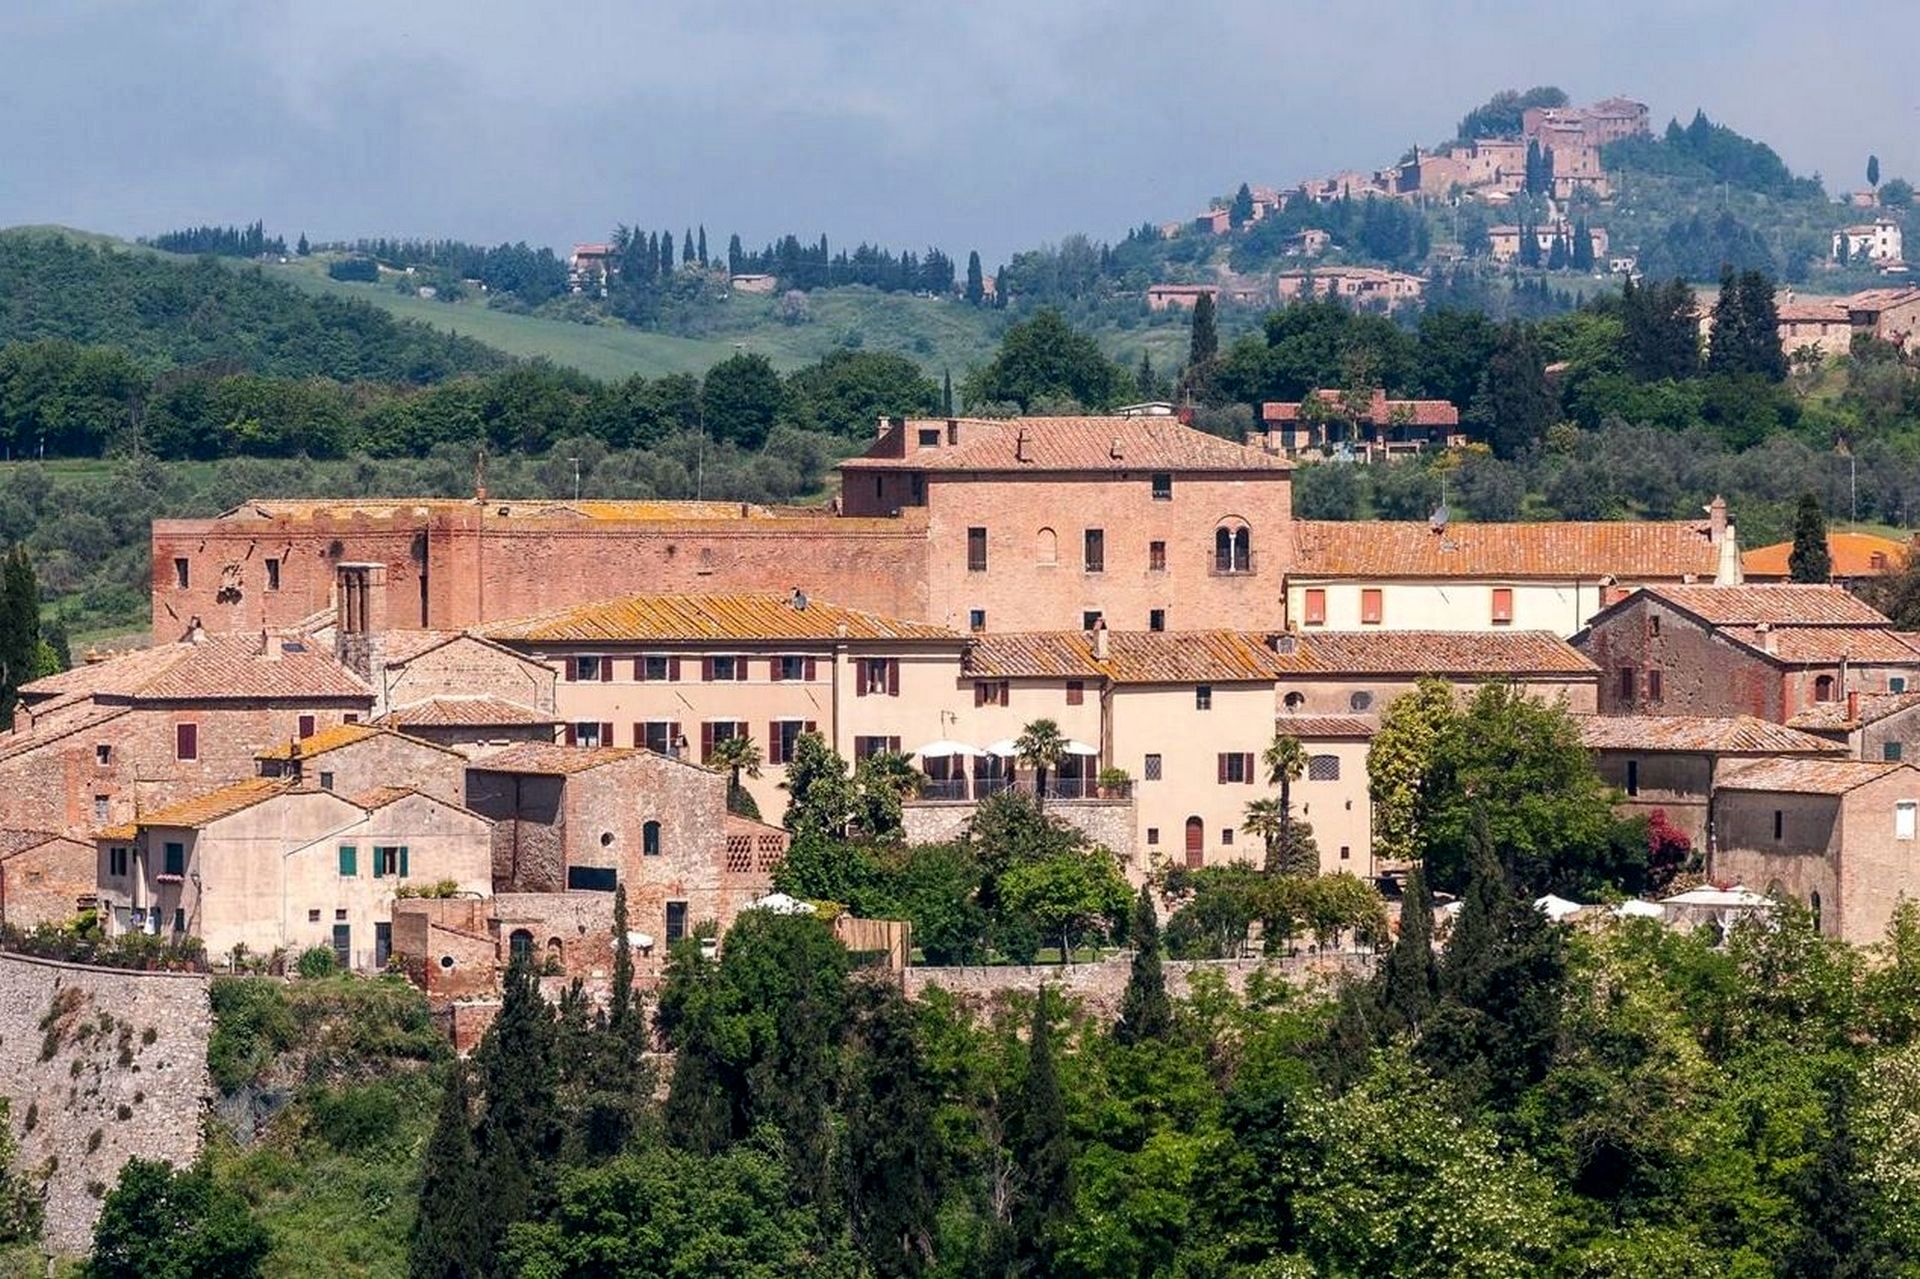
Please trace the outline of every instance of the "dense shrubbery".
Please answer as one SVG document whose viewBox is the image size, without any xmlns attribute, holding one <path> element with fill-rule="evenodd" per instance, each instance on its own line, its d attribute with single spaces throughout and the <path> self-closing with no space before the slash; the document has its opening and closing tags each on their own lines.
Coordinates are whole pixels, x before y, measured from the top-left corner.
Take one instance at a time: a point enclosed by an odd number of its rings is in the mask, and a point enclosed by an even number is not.
<svg viewBox="0 0 1920 1279">
<path fill-rule="evenodd" d="M 0 950 L 65 962 L 138 971 L 208 971 L 206 951 L 198 938 L 189 937 L 179 940 L 142 933 L 128 933 L 109 938 L 88 918 L 72 925 L 41 924 L 28 931 L 11 926 L 0 927 Z"/>
</svg>

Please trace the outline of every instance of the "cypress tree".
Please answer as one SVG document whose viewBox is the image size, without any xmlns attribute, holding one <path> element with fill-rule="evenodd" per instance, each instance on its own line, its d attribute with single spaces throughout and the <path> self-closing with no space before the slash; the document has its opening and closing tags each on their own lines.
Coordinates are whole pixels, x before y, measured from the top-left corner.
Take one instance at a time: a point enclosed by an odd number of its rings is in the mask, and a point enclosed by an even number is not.
<svg viewBox="0 0 1920 1279">
<path fill-rule="evenodd" d="M 965 300 L 974 305 L 980 305 L 985 296 L 984 281 L 981 260 L 977 250 L 969 251 L 965 287 Z"/>
<path fill-rule="evenodd" d="M 1234 227 L 1241 227 L 1251 220 L 1253 212 L 1253 199 L 1249 186 L 1243 182 L 1236 193 L 1229 209 L 1230 224 Z"/>
<path fill-rule="evenodd" d="M 1870 154 L 1867 161 L 1866 174 L 1868 184 L 1870 188 L 1878 188 L 1880 179 L 1880 163 L 1876 154 Z"/>
<path fill-rule="evenodd" d="M 0 727 L 12 727 L 20 686 L 35 679 L 40 640 L 38 587 L 32 563 L 24 547 L 16 545 L 8 553 L 0 570 Z"/>
<path fill-rule="evenodd" d="M 451 1068 L 436 1126 L 424 1153 L 418 1206 L 409 1247 L 408 1279 L 476 1279 L 484 1273 L 481 1251 L 487 1228 L 481 1200 L 470 1121 L 471 1096 L 467 1065 L 456 1059 Z"/>
<path fill-rule="evenodd" d="M 634 1017 L 633 981 L 634 973 L 629 936 L 629 915 L 625 883 L 615 886 L 613 924 L 614 959 L 608 1020 L 610 1028 L 618 1032 L 623 1030 Z"/>
<path fill-rule="evenodd" d="M 551 1009 L 541 995 L 529 956 L 519 955 L 513 958 L 505 978 L 501 1009 L 476 1054 L 484 1106 L 476 1137 L 484 1230 L 483 1271 L 491 1275 L 505 1274 L 500 1251 L 509 1225 L 536 1217 L 551 1191 L 550 1164 L 561 1138 L 556 1093 L 557 1080 L 553 1052 L 555 1029 Z"/>
<path fill-rule="evenodd" d="M 1729 265 L 1723 265 L 1719 283 L 1719 293 L 1713 309 L 1713 319 L 1707 362 L 1708 372 L 1732 374 L 1742 372 L 1751 343 L 1747 330 L 1748 322 L 1744 309 L 1744 296 L 1739 288 L 1734 269 Z"/>
<path fill-rule="evenodd" d="M 1432 902 L 1422 867 L 1416 866 L 1408 876 L 1401 906 L 1399 935 L 1383 967 L 1381 987 L 1381 1009 L 1389 1026 L 1417 1031 L 1433 1007 L 1438 974 L 1432 949 Z"/>
<path fill-rule="evenodd" d="M 296 254 L 301 257 L 309 256 L 311 251 L 310 245 L 306 235 L 303 230 L 299 236 L 296 245 Z"/>
<path fill-rule="evenodd" d="M 1138 393 L 1143 400 L 1153 399 L 1156 385 L 1154 372 L 1149 351 L 1143 348 L 1140 362 L 1136 374 Z"/>
<path fill-rule="evenodd" d="M 952 417 L 954 413 L 954 405 L 953 386 L 950 368 L 944 371 L 942 398 L 943 410 L 943 416 Z"/>
<path fill-rule="evenodd" d="M 1123 995 L 1120 1017 L 1114 1032 L 1116 1040 L 1124 1044 L 1136 1044 L 1165 1037 L 1171 1029 L 1172 1011 L 1162 965 L 1160 928 L 1150 888 L 1143 884 L 1136 900 L 1132 924 L 1133 958 L 1128 982 Z"/>
<path fill-rule="evenodd" d="M 846 1115 L 850 1224 L 860 1252 L 880 1279 L 922 1274 L 930 1257 L 936 1217 L 941 1201 L 941 1151 L 934 1120 L 938 1093 L 915 1039 L 916 1014 L 897 987 L 863 983 L 854 992 L 859 1004 L 854 1027 L 852 1085 Z"/>
<path fill-rule="evenodd" d="M 1825 584 L 1831 580 L 1832 567 L 1827 535 L 1827 523 L 1817 497 L 1810 491 L 1802 494 L 1797 507 L 1792 547 L 1789 558 L 1790 580 L 1796 583 Z"/>
<path fill-rule="evenodd" d="M 739 235 L 735 234 L 730 235 L 728 251 L 728 269 L 731 274 L 741 274 L 741 264 L 744 257 L 744 252 Z"/>
<path fill-rule="evenodd" d="M 660 274 L 664 277 L 670 277 L 674 271 L 675 263 L 674 241 L 670 231 L 662 232 L 660 259 Z"/>
<path fill-rule="evenodd" d="M 1212 293 L 1202 293 L 1196 301 L 1192 314 L 1190 334 L 1189 368 L 1197 370 L 1211 363 L 1218 356 L 1218 339 L 1215 302 Z"/>
<path fill-rule="evenodd" d="M 707 267 L 709 263 L 706 233 L 704 224 L 700 224 L 697 233 L 697 249 L 696 256 L 698 264 L 703 268 Z"/>
<path fill-rule="evenodd" d="M 1012 1152 L 1017 1173 L 1017 1192 L 1011 1215 L 1013 1258 L 1024 1272 L 1040 1275 L 1052 1275 L 1056 1231 L 1072 1212 L 1072 1145 L 1051 1042 L 1050 998 L 1044 985 L 1037 993 L 1029 1043 L 1028 1066 L 1014 1107 Z"/>
<path fill-rule="evenodd" d="M 1740 274 L 1737 286 L 1741 312 L 1745 323 L 1743 371 L 1762 376 L 1776 382 L 1784 380 L 1788 371 L 1785 351 L 1779 338 L 1779 323 L 1775 282 L 1760 270 L 1748 270 Z"/>
<path fill-rule="evenodd" d="M 684 267 L 693 265 L 695 261 L 695 248 L 693 234 L 691 229 L 684 229 L 681 243 L 681 265 Z"/>
</svg>

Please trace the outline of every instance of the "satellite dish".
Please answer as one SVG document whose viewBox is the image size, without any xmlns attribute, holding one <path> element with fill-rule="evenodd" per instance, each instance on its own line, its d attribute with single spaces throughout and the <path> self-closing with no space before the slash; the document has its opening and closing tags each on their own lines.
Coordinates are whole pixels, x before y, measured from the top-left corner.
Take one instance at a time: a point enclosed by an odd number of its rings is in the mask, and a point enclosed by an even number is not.
<svg viewBox="0 0 1920 1279">
<path fill-rule="evenodd" d="M 1444 532 L 1450 520 L 1450 510 L 1444 503 L 1434 509 L 1429 518 L 1429 525 L 1432 532 L 1439 533 Z"/>
</svg>

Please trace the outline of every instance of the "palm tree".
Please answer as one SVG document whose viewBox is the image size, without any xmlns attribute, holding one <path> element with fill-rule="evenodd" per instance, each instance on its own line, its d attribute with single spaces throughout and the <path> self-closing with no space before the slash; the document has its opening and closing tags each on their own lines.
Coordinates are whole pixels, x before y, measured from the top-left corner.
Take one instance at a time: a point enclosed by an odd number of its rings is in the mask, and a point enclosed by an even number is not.
<svg viewBox="0 0 1920 1279">
<path fill-rule="evenodd" d="M 726 770 L 729 776 L 727 797 L 729 811 L 759 819 L 757 805 L 741 785 L 741 776 L 758 779 L 761 775 L 762 756 L 759 749 L 750 736 L 742 734 L 725 738 L 715 742 L 706 762 L 709 766 Z"/>
<path fill-rule="evenodd" d="M 1263 865 L 1269 873 L 1273 873 L 1280 862 L 1278 842 L 1287 824 L 1282 812 L 1279 800 L 1269 797 L 1248 802 L 1242 824 L 1243 830 L 1262 839 L 1265 850 Z"/>
<path fill-rule="evenodd" d="M 1042 718 L 1028 723 L 1015 741 L 1016 756 L 1034 771 L 1036 783 L 1036 801 L 1043 801 L 1046 793 L 1046 782 L 1048 773 L 1058 768 L 1065 758 L 1067 741 L 1056 721 L 1050 718 Z"/>
<path fill-rule="evenodd" d="M 1279 788 L 1276 837 L 1266 844 L 1265 869 L 1270 873 L 1278 872 L 1291 850 L 1293 824 L 1290 799 L 1291 784 L 1303 775 L 1307 766 L 1307 753 L 1298 738 L 1285 734 L 1277 734 L 1262 755 L 1269 783 Z"/>
</svg>

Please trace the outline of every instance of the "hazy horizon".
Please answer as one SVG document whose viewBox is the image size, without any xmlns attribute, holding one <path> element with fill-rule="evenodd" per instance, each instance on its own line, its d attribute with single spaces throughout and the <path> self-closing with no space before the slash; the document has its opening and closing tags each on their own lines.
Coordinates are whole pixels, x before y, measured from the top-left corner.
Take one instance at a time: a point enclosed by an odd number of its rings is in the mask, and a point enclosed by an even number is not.
<svg viewBox="0 0 1920 1279">
<path fill-rule="evenodd" d="M 1831 193 L 1863 186 L 1867 154 L 1878 153 L 1884 177 L 1920 178 L 1920 91 L 1890 59 L 1863 57 L 1857 32 L 1905 29 L 1913 14 L 1894 0 L 1865 0 L 1841 27 L 1771 0 L 1673 5 L 1631 0 L 1569 23 L 1543 6 L 1486 0 L 1437 11 L 1377 0 L 1343 5 L 1235 0 L 1172 11 L 1157 5 L 1062 0 L 1035 12 L 1002 0 L 924 11 L 919 6 L 748 1 L 720 17 L 592 0 L 558 18 L 527 5 L 429 0 L 396 13 L 368 0 L 268 5 L 202 0 L 161 9 L 100 2 L 0 14 L 0 99 L 13 126 L 0 143 L 0 225 L 53 222 L 133 237 L 191 224 L 265 221 L 272 232 L 326 239 L 397 234 L 566 246 L 603 237 L 617 221 L 673 230 L 702 223 L 715 250 L 737 231 L 752 248 L 781 233 L 982 255 L 989 262 L 1077 231 L 1112 240 L 1134 225 L 1189 215 L 1244 181 L 1280 186 L 1340 168 L 1372 168 L 1451 135 L 1459 117 L 1498 89 L 1557 83 L 1578 103 L 1618 93 L 1649 102 L 1657 128 L 1696 109 L 1774 146 L 1796 173 L 1821 173 Z"/>
</svg>

